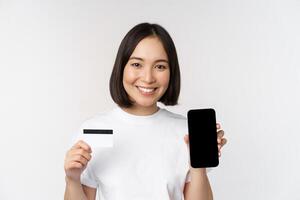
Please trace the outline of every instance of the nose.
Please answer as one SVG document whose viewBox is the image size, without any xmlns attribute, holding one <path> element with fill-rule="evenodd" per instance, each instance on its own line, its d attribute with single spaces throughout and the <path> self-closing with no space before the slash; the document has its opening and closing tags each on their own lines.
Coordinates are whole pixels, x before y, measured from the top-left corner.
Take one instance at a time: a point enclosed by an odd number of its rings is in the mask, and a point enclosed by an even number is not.
<svg viewBox="0 0 300 200">
<path fill-rule="evenodd" d="M 146 83 L 149 84 L 155 82 L 155 77 L 154 75 L 151 67 L 147 67 L 149 68 L 144 68 L 142 76 L 142 80 Z"/>
</svg>

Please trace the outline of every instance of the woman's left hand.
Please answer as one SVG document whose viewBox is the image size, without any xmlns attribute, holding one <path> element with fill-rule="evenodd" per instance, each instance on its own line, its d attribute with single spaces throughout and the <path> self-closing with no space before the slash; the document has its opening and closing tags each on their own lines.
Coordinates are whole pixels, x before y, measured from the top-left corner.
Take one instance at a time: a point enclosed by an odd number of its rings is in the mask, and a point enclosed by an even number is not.
<svg viewBox="0 0 300 200">
<path fill-rule="evenodd" d="M 224 137 L 224 132 L 221 128 L 221 126 L 218 122 L 216 125 L 217 131 L 217 136 L 218 150 L 219 158 L 221 155 L 221 148 L 227 143 L 227 139 L 225 138 Z M 184 139 L 186 144 L 189 145 L 189 139 L 188 135 L 185 135 Z"/>
</svg>

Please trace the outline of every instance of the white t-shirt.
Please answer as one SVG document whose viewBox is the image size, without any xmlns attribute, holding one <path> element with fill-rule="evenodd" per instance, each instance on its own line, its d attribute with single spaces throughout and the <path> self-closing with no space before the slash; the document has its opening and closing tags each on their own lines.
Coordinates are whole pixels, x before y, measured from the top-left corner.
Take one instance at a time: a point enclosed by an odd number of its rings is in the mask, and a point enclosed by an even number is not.
<svg viewBox="0 0 300 200">
<path fill-rule="evenodd" d="M 152 115 L 142 116 L 133 115 L 123 111 L 119 106 L 111 111 L 97 115 L 92 118 L 87 120 L 81 125 L 77 138 L 82 134 L 82 129 L 113 129 L 113 147 L 106 147 L 93 149 L 92 158 L 83 172 L 81 176 L 81 183 L 93 188 L 98 188 L 102 194 L 105 200 L 179 200 L 183 199 L 183 191 L 185 183 L 190 181 L 189 168 L 189 157 L 188 148 L 184 141 L 184 135 L 188 133 L 187 122 L 186 118 L 162 108 Z M 77 141 L 75 137 L 73 142 Z"/>
</svg>

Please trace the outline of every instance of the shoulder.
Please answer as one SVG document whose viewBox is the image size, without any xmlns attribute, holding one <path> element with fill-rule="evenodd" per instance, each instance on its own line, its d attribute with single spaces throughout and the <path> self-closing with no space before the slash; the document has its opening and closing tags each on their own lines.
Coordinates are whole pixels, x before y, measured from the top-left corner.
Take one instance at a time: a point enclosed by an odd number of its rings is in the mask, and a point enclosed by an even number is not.
<svg viewBox="0 0 300 200">
<path fill-rule="evenodd" d="M 108 124 L 106 123 L 111 122 L 112 115 L 112 111 L 114 110 L 108 110 L 110 111 L 105 111 L 97 113 L 92 116 L 87 118 L 81 123 L 81 127 L 89 127 L 98 126 L 102 124 Z"/>
<path fill-rule="evenodd" d="M 187 120 L 188 119 L 184 116 L 180 114 L 172 112 L 166 109 L 163 109 L 163 111 L 166 117 L 170 119 L 171 120 L 178 122 L 186 122 Z"/>
<path fill-rule="evenodd" d="M 175 113 L 170 111 L 166 109 L 163 109 L 166 115 L 171 118 L 175 120 L 184 121 L 188 120 L 187 119 L 186 117 L 180 114 Z"/>
<path fill-rule="evenodd" d="M 165 120 L 167 124 L 173 126 L 171 127 L 182 128 L 186 129 L 187 127 L 187 118 L 184 116 L 180 114 L 172 112 L 166 109 L 163 109 Z"/>
</svg>

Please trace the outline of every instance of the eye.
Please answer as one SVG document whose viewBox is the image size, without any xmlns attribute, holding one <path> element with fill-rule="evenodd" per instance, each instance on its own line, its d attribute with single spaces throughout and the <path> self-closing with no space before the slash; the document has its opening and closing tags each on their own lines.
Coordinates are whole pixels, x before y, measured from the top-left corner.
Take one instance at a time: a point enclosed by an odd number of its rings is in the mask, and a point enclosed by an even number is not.
<svg viewBox="0 0 300 200">
<path fill-rule="evenodd" d="M 156 66 L 159 70 L 163 70 L 167 68 L 166 66 L 162 65 L 158 65 Z"/>
<path fill-rule="evenodd" d="M 139 67 L 142 66 L 138 63 L 132 63 L 131 66 L 135 67 Z"/>
</svg>

